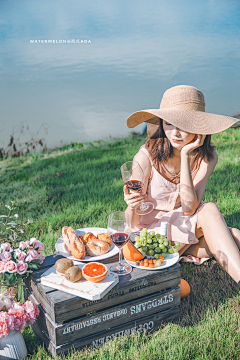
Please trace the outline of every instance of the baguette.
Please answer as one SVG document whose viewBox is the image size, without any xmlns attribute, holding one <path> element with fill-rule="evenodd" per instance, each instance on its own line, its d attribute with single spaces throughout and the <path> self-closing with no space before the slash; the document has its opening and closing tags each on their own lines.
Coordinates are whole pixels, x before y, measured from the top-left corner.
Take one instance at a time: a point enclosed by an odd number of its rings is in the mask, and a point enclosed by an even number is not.
<svg viewBox="0 0 240 360">
<path fill-rule="evenodd" d="M 64 242 L 68 249 L 69 243 L 70 245 L 70 240 L 68 236 L 67 231 L 68 227 L 66 226 L 65 225 L 62 229 L 62 235 Z"/>
<path fill-rule="evenodd" d="M 66 226 L 62 228 L 62 233 L 64 242 L 72 256 L 80 260 L 84 258 L 86 254 L 85 246 L 83 242 L 76 232 L 72 227 L 66 227 Z"/>
</svg>

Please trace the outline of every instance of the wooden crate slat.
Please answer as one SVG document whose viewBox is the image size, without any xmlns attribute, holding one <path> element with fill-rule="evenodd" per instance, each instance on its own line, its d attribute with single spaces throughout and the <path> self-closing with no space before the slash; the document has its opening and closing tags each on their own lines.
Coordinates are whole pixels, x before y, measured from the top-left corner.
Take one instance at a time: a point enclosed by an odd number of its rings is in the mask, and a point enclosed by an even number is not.
<svg viewBox="0 0 240 360">
<path fill-rule="evenodd" d="M 114 338 L 118 338 L 126 335 L 128 336 L 132 334 L 137 332 L 141 332 L 145 331 L 149 333 L 158 330 L 163 322 L 175 320 L 179 319 L 179 306 L 173 308 L 133 321 L 118 326 L 104 331 L 100 333 L 79 339 L 70 343 L 56 347 L 41 327 L 38 321 L 31 325 L 35 334 L 42 340 L 45 345 L 49 350 L 54 357 L 61 354 L 66 354 L 74 348 L 76 350 L 80 350 L 86 347 L 92 346 L 93 347 L 97 347 L 101 346 L 106 342 Z"/>
<path fill-rule="evenodd" d="M 129 301 L 134 297 L 141 297 L 155 292 L 160 291 L 177 286 L 180 282 L 180 270 L 176 271 L 171 271 L 164 276 L 164 280 L 159 273 L 160 272 L 140 278 L 134 280 L 136 281 L 121 282 L 114 287 L 106 296 L 98 301 L 89 301 L 82 299 L 70 299 L 63 303 L 59 297 L 60 293 L 53 293 L 49 294 L 49 298 L 54 302 L 55 316 L 56 322 L 62 322 L 67 320 L 74 315 L 79 317 L 84 315 L 88 312 L 92 312 L 97 311 L 117 305 L 124 302 Z"/>
<path fill-rule="evenodd" d="M 44 309 L 55 323 L 61 323 L 81 316 L 85 316 L 87 312 L 92 312 L 101 310 L 131 300 L 133 296 L 139 297 L 159 291 L 165 290 L 177 286 L 180 282 L 180 268 L 179 264 L 175 264 L 174 266 L 160 271 L 151 271 L 135 269 L 132 271 L 130 280 L 125 276 L 120 280 L 119 284 L 112 289 L 104 298 L 96 301 L 89 301 L 55 289 L 49 288 L 40 284 L 40 276 L 44 271 L 35 272 L 32 276 L 26 283 L 27 286 L 42 305 Z"/>
<path fill-rule="evenodd" d="M 100 332 L 107 328 L 115 327 L 122 324 L 130 321 L 134 321 L 140 318 L 145 317 L 157 312 L 161 312 L 167 309 L 180 305 L 180 291 L 179 286 L 166 292 L 158 292 L 151 295 L 136 299 L 120 305 L 112 307 L 108 309 L 89 316 L 63 324 L 58 325 L 52 322 L 47 313 L 44 313 L 42 308 L 38 320 L 41 326 L 52 341 L 56 346 L 71 342 L 77 339 L 88 335 L 89 336 L 97 332 Z M 29 298 L 36 303 L 36 299 L 30 294 Z"/>
</svg>

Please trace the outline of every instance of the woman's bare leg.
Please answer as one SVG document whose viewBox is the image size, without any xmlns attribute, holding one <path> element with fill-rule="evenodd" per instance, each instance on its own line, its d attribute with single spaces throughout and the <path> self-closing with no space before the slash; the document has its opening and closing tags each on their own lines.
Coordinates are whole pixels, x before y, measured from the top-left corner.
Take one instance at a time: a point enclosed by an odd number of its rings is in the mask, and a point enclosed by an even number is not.
<svg viewBox="0 0 240 360">
<path fill-rule="evenodd" d="M 187 246 L 187 248 L 183 248 L 179 255 L 185 255 L 183 256 L 191 255 L 195 257 L 202 258 L 210 258 L 213 256 L 204 237 L 205 236 L 203 236 L 198 239 L 199 241 L 198 243 L 193 245 Z"/>
<path fill-rule="evenodd" d="M 195 234 L 199 241 L 198 243 L 193 245 L 181 243 L 179 249 L 179 255 L 190 255 L 201 258 L 204 257 L 211 257 L 214 255 L 210 254 L 209 255 L 209 250 L 207 244 L 203 236 L 203 234 L 202 229 L 196 227 Z M 203 249 L 207 248 L 206 249 L 206 250 Z"/>
<path fill-rule="evenodd" d="M 234 228 L 228 227 L 233 237 L 235 242 L 239 249 L 240 251 L 240 230 L 236 228 Z"/>
<path fill-rule="evenodd" d="M 198 238 L 199 242 L 199 243 L 193 245 L 185 244 L 180 244 L 179 256 L 184 255 L 191 255 L 195 257 L 204 258 L 210 257 L 208 258 L 210 258 L 214 255 L 212 255 L 204 237 L 202 231 L 199 227 L 196 232 L 196 237 Z M 236 244 L 240 250 L 240 230 L 235 228 L 228 227 Z"/>
<path fill-rule="evenodd" d="M 198 211 L 197 230 L 199 232 L 203 231 L 204 237 L 197 245 L 191 245 L 191 252 L 190 248 L 186 249 L 184 255 L 188 253 L 194 256 L 204 257 L 206 256 L 198 256 L 205 253 L 207 257 L 213 255 L 219 263 L 240 286 L 240 253 L 239 249 L 240 243 L 240 231 L 237 229 L 229 229 L 217 206 L 213 203 L 204 203 Z"/>
</svg>

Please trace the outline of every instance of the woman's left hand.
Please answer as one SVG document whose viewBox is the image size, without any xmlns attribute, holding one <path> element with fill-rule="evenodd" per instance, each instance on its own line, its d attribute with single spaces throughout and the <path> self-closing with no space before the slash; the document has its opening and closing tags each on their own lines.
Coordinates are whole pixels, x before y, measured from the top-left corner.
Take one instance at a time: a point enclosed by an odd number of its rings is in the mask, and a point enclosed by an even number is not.
<svg viewBox="0 0 240 360">
<path fill-rule="evenodd" d="M 196 135 L 192 141 L 184 146 L 181 150 L 181 154 L 185 154 L 188 155 L 195 149 L 203 145 L 206 135 Z"/>
</svg>

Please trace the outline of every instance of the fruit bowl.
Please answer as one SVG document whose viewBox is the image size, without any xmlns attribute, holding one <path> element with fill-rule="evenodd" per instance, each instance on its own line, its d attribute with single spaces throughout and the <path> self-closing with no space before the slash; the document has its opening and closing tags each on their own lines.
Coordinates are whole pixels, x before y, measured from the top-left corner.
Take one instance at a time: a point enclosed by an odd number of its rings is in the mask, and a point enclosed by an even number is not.
<svg viewBox="0 0 240 360">
<path fill-rule="evenodd" d="M 103 280 L 107 274 L 108 270 L 106 266 L 104 264 L 96 262 L 92 262 L 87 264 L 82 268 L 82 276 L 87 280 L 93 282 L 99 282 Z"/>
</svg>

